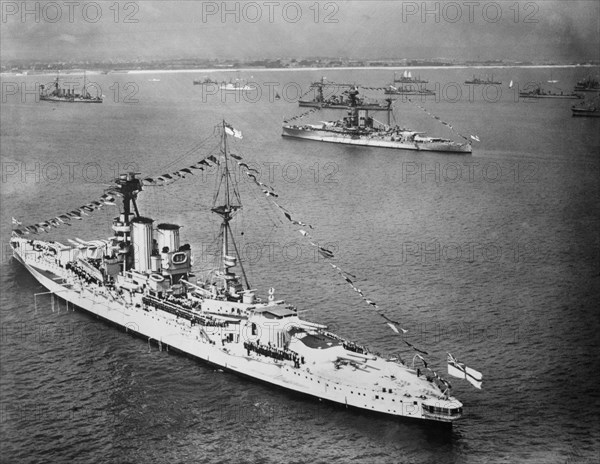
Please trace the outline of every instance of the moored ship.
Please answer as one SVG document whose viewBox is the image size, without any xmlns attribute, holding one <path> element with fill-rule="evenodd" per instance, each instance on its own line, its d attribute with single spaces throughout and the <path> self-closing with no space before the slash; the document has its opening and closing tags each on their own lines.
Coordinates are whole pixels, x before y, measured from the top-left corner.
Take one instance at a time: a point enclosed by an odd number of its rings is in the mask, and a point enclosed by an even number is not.
<svg viewBox="0 0 600 464">
<path fill-rule="evenodd" d="M 284 123 L 282 136 L 332 143 L 409 150 L 460 153 L 468 154 L 472 152 L 472 147 L 469 141 L 461 143 L 446 139 L 427 136 L 422 132 L 392 126 L 388 124 L 378 123 L 377 127 L 373 118 L 369 116 L 368 110 L 360 109 L 357 105 L 358 89 L 353 89 L 347 92 L 350 103 L 347 108 L 349 114 L 340 120 L 322 122 L 318 124 L 308 124 L 300 125 Z"/>
<path fill-rule="evenodd" d="M 546 90 L 541 87 L 541 85 L 537 85 L 529 90 L 524 90 L 519 92 L 519 96 L 523 98 L 535 98 L 539 99 L 543 98 L 550 99 L 579 99 L 584 98 L 580 95 L 575 93 L 565 94 L 561 91 L 560 93 L 554 92 L 550 90 Z"/>
<path fill-rule="evenodd" d="M 425 84 L 429 82 L 426 80 L 422 80 L 420 78 L 413 78 L 410 72 L 405 71 L 399 78 L 394 72 L 394 78 L 392 83 L 387 85 L 384 89 L 384 93 L 387 95 L 409 95 L 432 96 L 436 95 L 435 91 L 428 89 Z"/>
<path fill-rule="evenodd" d="M 573 117 L 600 117 L 600 110 L 599 97 L 594 100 L 585 102 L 585 101 L 577 105 L 573 105 L 571 109 Z"/>
<path fill-rule="evenodd" d="M 389 84 L 384 90 L 385 95 L 405 95 L 434 96 L 436 95 L 435 91 L 426 88 L 425 86 L 417 84 L 407 84 L 397 85 Z"/>
<path fill-rule="evenodd" d="M 577 82 L 574 88 L 574 92 L 600 92 L 600 81 L 590 76 L 586 79 L 581 80 Z"/>
<path fill-rule="evenodd" d="M 491 78 L 482 79 L 474 76 L 473 74 L 473 78 L 470 80 L 465 81 L 465 84 L 470 85 L 500 85 L 503 83 L 499 81 L 494 81 L 493 75 L 492 74 Z"/>
<path fill-rule="evenodd" d="M 309 92 L 307 92 L 299 99 L 298 103 L 300 107 L 307 107 L 328 109 L 346 109 L 352 102 L 347 98 L 346 93 L 336 94 L 334 92 L 340 89 L 352 88 L 355 85 L 351 84 L 327 82 L 323 76 L 320 81 L 313 82 L 310 86 Z M 375 101 L 371 101 L 361 98 L 356 98 L 356 104 L 359 109 L 365 109 L 373 111 L 390 111 L 393 100 L 387 99 L 383 102 Z M 310 92 L 314 93 L 313 98 L 309 100 L 304 98 Z M 331 89 L 331 96 L 325 96 L 325 88 Z"/>
<path fill-rule="evenodd" d="M 430 81 L 425 80 L 422 80 L 419 75 L 419 77 L 412 77 L 412 75 L 410 71 L 405 70 L 399 78 L 394 72 L 394 82 L 396 83 L 407 84 L 426 84 Z"/>
<path fill-rule="evenodd" d="M 93 96 L 88 92 L 85 72 L 84 77 L 82 92 L 77 94 L 73 88 L 61 88 L 59 84 L 59 79 L 58 75 L 51 89 L 46 89 L 45 85 L 40 85 L 39 99 L 43 101 L 77 103 L 102 103 L 103 99 L 101 95 Z"/>
<path fill-rule="evenodd" d="M 230 223 L 242 208 L 239 192 L 232 172 L 233 160 L 228 149 L 227 132 L 237 136 L 238 132 L 223 123 L 221 145 L 218 156 L 212 155 L 179 172 L 181 177 L 195 169 L 217 165 L 219 180 L 211 211 L 221 219 L 219 238 L 218 266 L 195 281 L 191 246 L 180 242 L 180 225 L 165 223 L 155 224 L 154 219 L 140 215 L 137 199 L 144 186 L 158 181 L 150 178 L 140 179 L 136 173 L 122 174 L 100 199 L 51 220 L 14 230 L 10 244 L 15 258 L 49 291 L 65 301 L 142 337 L 233 372 L 296 392 L 349 407 L 395 416 L 445 423 L 451 423 L 462 416 L 462 403 L 450 395 L 450 384 L 436 374 L 426 375 L 427 365 L 423 371 L 394 358 L 384 358 L 351 341 L 332 333 L 323 325 L 301 319 L 296 308 L 276 299 L 274 289 L 269 290 L 268 298 L 261 299 L 249 284 Z M 31 238 L 40 231 L 114 203 L 115 197 L 121 198 L 120 212 L 112 224 L 113 236 L 107 239 L 88 241 L 70 241 L 71 245 Z M 453 360 L 448 366 L 450 375 L 473 376 L 480 389 L 480 374 Z M 159 176 L 162 180 L 175 178 L 174 174 Z"/>
<path fill-rule="evenodd" d="M 209 77 L 205 77 L 203 80 L 199 79 L 197 79 L 193 80 L 193 85 L 217 85 L 220 83 L 215 80 L 210 79 Z"/>
<path fill-rule="evenodd" d="M 228 82 L 223 81 L 220 85 L 219 89 L 223 91 L 229 91 L 242 92 L 255 90 L 255 88 L 249 85 L 243 81 L 236 79 L 235 81 L 231 80 Z"/>
</svg>

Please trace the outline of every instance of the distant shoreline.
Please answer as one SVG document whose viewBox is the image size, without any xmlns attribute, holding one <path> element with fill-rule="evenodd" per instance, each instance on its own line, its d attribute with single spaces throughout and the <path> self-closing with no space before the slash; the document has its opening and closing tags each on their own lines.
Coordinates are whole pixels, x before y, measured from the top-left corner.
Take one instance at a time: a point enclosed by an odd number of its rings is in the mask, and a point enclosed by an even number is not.
<svg viewBox="0 0 600 464">
<path fill-rule="evenodd" d="M 451 69 L 534 69 L 561 68 L 596 68 L 600 66 L 589 64 L 544 65 L 498 65 L 464 65 L 412 66 L 392 66 L 332 67 L 308 67 L 286 68 L 229 68 L 185 69 L 154 69 L 140 70 L 136 69 L 126 70 L 112 70 L 107 72 L 98 70 L 85 70 L 86 74 L 93 75 L 134 74 L 161 74 L 194 73 L 200 74 L 207 73 L 267 72 L 322 71 L 373 70 L 389 70 L 393 71 L 406 70 Z M 0 73 L 0 77 L 5 76 L 44 76 L 49 75 L 53 76 L 57 74 L 56 70 L 47 72 L 39 72 L 34 70 L 26 71 L 20 72 L 8 72 Z M 61 75 L 82 75 L 84 70 L 60 70 Z"/>
</svg>

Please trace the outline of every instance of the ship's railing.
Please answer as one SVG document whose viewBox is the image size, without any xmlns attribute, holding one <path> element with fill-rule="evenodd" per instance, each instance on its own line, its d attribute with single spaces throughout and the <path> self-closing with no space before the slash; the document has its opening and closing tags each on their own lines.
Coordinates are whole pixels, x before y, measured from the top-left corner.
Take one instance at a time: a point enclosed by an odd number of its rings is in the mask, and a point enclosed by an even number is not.
<svg viewBox="0 0 600 464">
<path fill-rule="evenodd" d="M 142 297 L 142 301 L 144 304 L 188 320 L 193 324 L 198 324 L 204 326 L 221 327 L 225 327 L 228 325 L 224 322 L 217 321 L 209 317 L 198 315 L 191 310 L 174 303 L 147 295 Z"/>
<path fill-rule="evenodd" d="M 260 355 L 270 357 L 276 360 L 285 361 L 292 361 L 295 367 L 299 368 L 301 364 L 305 363 L 304 357 L 290 350 L 284 349 L 284 350 L 273 347 L 269 345 L 264 345 L 253 342 L 246 341 L 243 348 L 247 350 L 248 354 L 252 351 Z"/>
</svg>

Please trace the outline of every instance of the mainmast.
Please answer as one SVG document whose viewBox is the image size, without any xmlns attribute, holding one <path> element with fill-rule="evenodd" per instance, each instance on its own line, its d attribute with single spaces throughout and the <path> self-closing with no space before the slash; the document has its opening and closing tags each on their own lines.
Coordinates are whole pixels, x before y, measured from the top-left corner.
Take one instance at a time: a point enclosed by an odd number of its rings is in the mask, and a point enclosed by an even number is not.
<svg viewBox="0 0 600 464">
<path fill-rule="evenodd" d="M 229 165 L 229 156 L 227 142 L 227 130 L 229 127 L 225 121 L 222 122 L 222 153 L 225 160 L 221 164 L 221 173 L 219 177 L 217 190 L 214 197 L 212 211 L 222 217 L 221 230 L 222 245 L 221 248 L 221 265 L 224 273 L 225 283 L 225 287 L 227 287 L 227 280 L 232 280 L 236 277 L 234 273 L 230 272 L 230 268 L 236 266 L 239 262 L 247 289 L 251 289 L 250 288 L 242 262 L 231 229 L 230 222 L 235 212 L 242 207 L 240 198 L 236 186 L 232 181 Z M 230 244 L 232 248 L 230 251 Z"/>
</svg>

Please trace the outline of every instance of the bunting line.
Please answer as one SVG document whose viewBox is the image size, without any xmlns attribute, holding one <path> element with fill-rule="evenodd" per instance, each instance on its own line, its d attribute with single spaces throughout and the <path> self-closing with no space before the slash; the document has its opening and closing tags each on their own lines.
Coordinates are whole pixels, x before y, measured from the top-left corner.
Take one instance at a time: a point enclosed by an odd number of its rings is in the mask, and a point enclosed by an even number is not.
<svg viewBox="0 0 600 464">
<path fill-rule="evenodd" d="M 114 196 L 108 194 L 103 194 L 100 198 L 73 210 L 62 214 L 51 219 L 30 225 L 22 226 L 22 223 L 13 218 L 13 225 L 19 224 L 20 227 L 11 231 L 16 235 L 20 236 L 32 234 L 37 234 L 41 232 L 47 232 L 53 228 L 57 228 L 63 226 L 71 226 L 71 220 L 82 220 L 84 216 L 88 216 L 92 213 L 102 208 L 106 205 L 116 205 Z"/>
<path fill-rule="evenodd" d="M 466 141 L 466 142 L 471 143 L 469 138 L 460 133 L 456 130 L 454 128 L 451 124 L 443 120 L 439 117 L 433 114 L 423 107 L 417 103 L 413 102 L 413 99 L 407 98 L 408 101 L 423 111 L 432 118 L 439 121 L 442 124 L 446 126 L 453 132 Z M 471 134 L 470 138 L 478 142 L 480 141 L 479 137 Z"/>
<path fill-rule="evenodd" d="M 290 118 L 284 119 L 284 123 L 286 123 L 286 124 L 297 119 L 300 119 L 307 116 L 312 113 L 321 109 L 320 107 L 315 107 L 303 113 Z"/>
<path fill-rule="evenodd" d="M 398 334 L 407 332 L 407 330 L 401 327 L 399 322 L 391 319 L 382 313 L 377 303 L 371 300 L 365 296 L 363 291 L 359 288 L 355 286 L 353 281 L 348 277 L 347 273 L 338 266 L 332 263 L 329 263 L 342 277 L 355 292 L 359 294 L 364 301 L 368 304 L 376 311 L 378 315 L 384 319 L 391 330 Z"/>
<path fill-rule="evenodd" d="M 368 304 L 385 320 L 387 325 L 397 334 L 406 333 L 406 329 L 402 328 L 400 323 L 390 318 L 383 314 L 376 303 L 365 296 L 362 290 L 355 286 L 350 276 L 356 280 L 356 276 L 346 272 L 333 263 L 328 262 L 360 296 Z M 273 197 L 277 198 L 278 194 L 274 192 L 272 188 L 259 181 L 254 174 L 250 172 L 251 168 L 244 162 L 238 160 L 238 165 L 245 169 L 245 173 L 255 184 L 261 188 L 261 191 L 269 197 Z M 313 237 L 304 229 L 298 229 L 297 232 L 306 239 L 311 246 L 315 248 L 318 253 L 326 259 L 333 259 L 336 255 L 332 251 L 315 243 Z M 275 207 L 279 209 L 287 220 L 294 225 L 314 229 L 312 225 L 303 222 L 296 219 L 291 211 L 284 207 L 274 200 L 269 198 Z"/>
<path fill-rule="evenodd" d="M 188 175 L 194 175 L 194 170 L 203 170 L 207 167 L 213 166 L 209 162 L 209 161 L 218 166 L 220 163 L 219 159 L 213 155 L 210 155 L 189 166 L 170 173 L 167 173 L 152 177 L 146 177 L 142 179 L 142 185 L 149 186 L 163 186 L 184 178 Z M 233 157 L 241 157 L 232 154 Z"/>
</svg>

